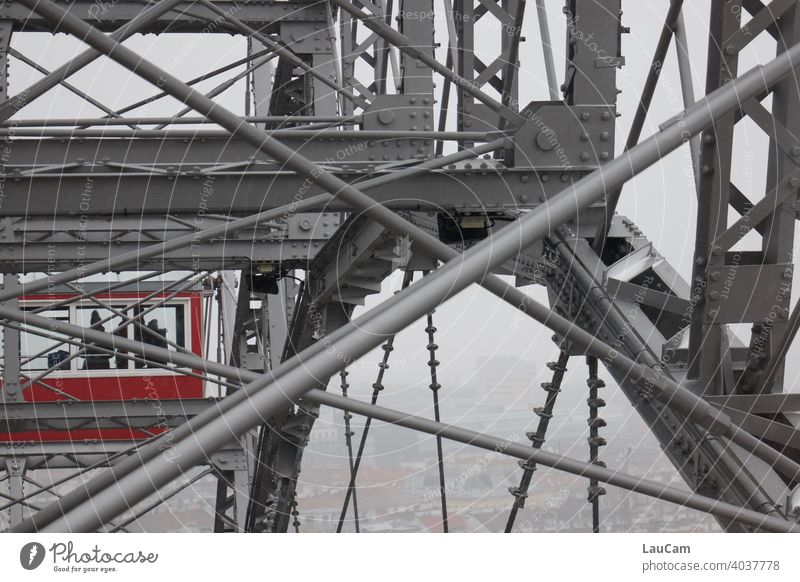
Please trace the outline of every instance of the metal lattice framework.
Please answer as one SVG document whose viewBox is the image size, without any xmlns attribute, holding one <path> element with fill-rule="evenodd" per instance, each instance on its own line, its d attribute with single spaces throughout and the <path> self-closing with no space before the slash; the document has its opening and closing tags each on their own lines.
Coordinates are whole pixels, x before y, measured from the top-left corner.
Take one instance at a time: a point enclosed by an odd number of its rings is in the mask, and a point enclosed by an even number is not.
<svg viewBox="0 0 800 582">
<path fill-rule="evenodd" d="M 322 405 L 344 411 L 350 478 L 337 532 L 350 511 L 359 530 L 357 476 L 370 424 L 353 447 L 352 414 L 436 435 L 443 528 L 448 526 L 443 438 L 520 459 L 520 485 L 510 489 L 507 531 L 511 532 L 539 464 L 586 478 L 594 532 L 601 531 L 601 499 L 606 484 L 712 514 L 726 531 L 797 531 L 800 437 L 792 420 L 800 401 L 784 384 L 784 361 L 800 325 L 800 308 L 790 309 L 795 220 L 800 209 L 800 86 L 800 4 L 795 0 L 711 0 L 705 96 L 696 103 L 681 0 L 671 0 L 623 152 L 615 157 L 618 70 L 623 66 L 621 0 L 566 0 L 565 82 L 559 88 L 545 0 L 254 0 L 64 1 L 20 0 L 0 4 L 0 132 L 4 139 L 0 169 L 0 323 L 3 327 L 2 454 L 11 531 L 118 531 L 204 477 L 218 479 L 213 531 L 281 532 L 300 527 L 297 487 L 303 453 Z M 559 353 L 528 445 L 441 423 L 434 309 L 471 284 L 480 285 L 519 312 L 554 331 Z M 697 228 L 690 282 L 682 279 L 635 225 L 615 212 L 625 183 L 688 141 L 697 191 Z M 68 346 L 71 359 L 109 358 L 200 380 L 220 395 L 210 398 L 149 401 L 81 399 L 59 388 L 60 358 L 34 374 L 28 364 L 56 346 Z M 681 490 L 603 464 L 600 362 L 624 392 L 688 486 Z M 123 44 L 136 34 L 182 33 L 194 39 L 232 33 L 246 39 L 248 56 L 184 82 Z M 421 318 L 425 323 L 434 421 L 378 405 L 395 335 Z M 588 366 L 589 462 L 546 451 L 546 436 L 566 367 L 585 357 Z M 68 80 L 97 59 L 111 59 L 158 91 L 151 96 L 115 111 Z M 190 289 L 202 295 L 207 336 L 200 355 L 145 324 L 146 314 Z M 731 182 L 735 126 L 747 117 L 769 137 L 766 192 L 743 191 Z M 675 45 L 685 109 L 645 140 L 642 135 L 665 60 Z M 15 41 L 31 32 L 72 34 L 90 47 L 52 72 L 22 53 Z M 531 56 L 520 50 L 524 22 L 537 19 L 549 100 L 520 103 L 520 73 Z M 57 88 L 70 92 L 100 111 L 98 118 L 28 118 L 25 107 Z M 384 352 L 370 403 L 348 397 L 347 366 L 381 344 Z M 52 317 L 52 310 L 86 301 L 110 313 L 111 331 Z M 134 439 L 55 441 L 12 438 L 47 431 L 124 430 Z M 738 55 L 755 39 L 769 36 L 775 40 L 777 58 L 740 73 Z M 355 319 L 352 313 L 396 270 L 405 271 L 403 290 Z M 43 77 L 12 95 L 8 65 L 17 62 L 35 69 Z M 182 104 L 172 117 L 137 117 L 136 110 L 168 97 Z M 227 110 L 216 97 L 245 83 L 244 115 Z M 31 474 L 50 469 L 71 469 L 62 480 L 40 487 Z M 109 292 L 136 290 L 139 300 L 121 308 L 108 302 Z M 58 291 L 71 294 L 34 309 L 20 300 Z M 21 349 L 21 336 L 36 336 L 48 347 L 38 355 Z M 539 304 L 522 287 L 546 286 L 550 305 Z M 81 486 L 46 503 L 56 486 L 78 479 Z M 49 402 L 25 398 L 32 386 L 55 393 Z M 745 235 L 761 237 L 759 250 L 736 250 Z M 488 29 L 496 55 L 475 46 Z M 738 339 L 733 327 L 751 325 L 749 345 Z M 326 388 L 332 378 L 340 381 L 341 396 Z M 516 286 L 497 275 L 515 275 Z"/>
</svg>

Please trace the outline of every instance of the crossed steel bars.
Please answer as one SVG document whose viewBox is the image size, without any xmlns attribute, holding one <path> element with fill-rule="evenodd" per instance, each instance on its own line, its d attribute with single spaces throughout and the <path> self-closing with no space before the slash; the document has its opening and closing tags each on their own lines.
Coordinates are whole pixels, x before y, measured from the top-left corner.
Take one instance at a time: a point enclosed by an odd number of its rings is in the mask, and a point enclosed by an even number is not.
<svg viewBox="0 0 800 582">
<path fill-rule="evenodd" d="M 600 197 L 606 189 L 616 187 L 707 126 L 717 117 L 736 109 L 740 97 L 756 95 L 793 69 L 792 63 L 799 55 L 796 47 L 770 63 L 731 83 L 689 110 L 681 121 L 665 130 L 553 199 L 545 206 L 524 216 L 515 227 L 509 227 L 463 255 L 462 261 L 453 261 L 406 293 L 399 295 L 357 321 L 361 330 L 372 331 L 379 342 L 388 330 L 401 329 L 419 314 L 456 292 L 549 231 L 551 223 L 560 224 L 569 219 L 580 208 Z M 75 18 L 67 17 L 51 2 L 21 1 L 50 20 L 60 20 L 63 29 L 73 32 L 145 78 L 158 84 L 225 127 L 252 142 L 258 138 L 260 148 L 300 173 L 315 178 L 317 183 L 348 202 L 370 200 L 359 191 L 290 151 L 287 158 L 285 148 L 255 128 L 242 123 L 241 118 L 222 109 L 157 68 Z M 798 466 L 732 424 L 729 419 L 695 396 L 657 373 L 613 352 L 610 347 L 571 327 L 570 321 L 557 319 L 545 308 L 495 277 L 486 277 L 482 284 L 506 299 L 521 299 L 517 306 L 554 327 L 565 326 L 565 336 L 581 340 L 579 344 L 597 352 L 608 363 L 649 382 L 660 397 L 700 424 L 755 451 L 791 475 L 797 474 Z M 291 362 L 279 367 L 270 376 L 252 383 L 244 393 L 251 395 L 250 411 L 232 406 L 223 415 L 235 432 L 245 430 L 249 422 L 259 422 L 259 412 L 268 417 L 272 406 L 302 393 L 310 372 L 327 378 L 341 366 L 341 361 L 328 361 L 323 350 L 312 348 L 301 354 L 304 371 Z M 435 240 L 428 240 L 402 219 L 381 206 L 372 216 L 397 232 L 413 236 L 416 242 L 440 258 L 449 259 L 458 254 Z M 97 495 L 92 501 L 104 515 L 113 513 L 120 503 L 115 494 L 134 499 L 156 483 L 143 484 L 132 474 L 112 486 L 119 491 Z M 326 343 L 349 357 L 370 349 L 373 338 L 366 337 L 351 325 L 332 335 Z M 188 462 L 203 452 L 204 445 L 220 444 L 213 420 L 193 435 L 194 443 L 177 442 Z M 156 458 L 149 463 L 149 473 L 167 482 L 172 471 Z M 91 526 L 92 518 L 71 512 L 62 525 Z M 409 296 L 415 297 L 415 307 L 399 314 L 398 303 L 410 304 Z M 223 440 L 231 438 L 230 432 L 223 427 Z M 274 390 L 260 389 L 278 383 Z"/>
<path fill-rule="evenodd" d="M 737 519 L 746 523 L 772 531 L 793 531 L 795 526 L 783 520 L 730 504 L 587 463 L 513 443 L 494 437 L 411 416 L 405 413 L 337 396 L 314 388 L 303 397 L 307 400 L 335 407 L 418 430 L 491 450 L 601 481 L 653 497 L 673 502 L 729 519 Z M 66 495 L 13 529 L 13 531 L 50 531 L 48 525 L 63 512 L 79 506 L 79 501 L 90 499 L 95 493 L 114 483 L 116 471 L 124 465 L 134 466 L 161 453 L 163 447 L 162 438 L 152 440 L 138 450 L 134 458 L 122 461 L 104 474 L 85 483 L 84 487 Z M 193 369 L 203 369 L 207 372 L 239 382 L 254 382 L 261 377 L 258 373 L 205 360 L 195 355 L 179 353 L 123 338 L 109 338 L 107 334 L 88 329 L 86 339 L 142 355 L 149 360 L 163 361 Z M 194 418 L 210 419 L 228 411 L 234 402 L 246 402 L 249 385 L 245 389 L 221 401 L 218 406 Z M 38 326 L 48 322 L 54 323 L 55 331 L 61 333 L 79 333 L 80 327 L 33 315 L 36 320 L 27 322 Z M 171 434 L 174 439 L 192 436 L 185 423 L 173 430 Z M 292 358 L 294 365 L 303 365 Z M 51 531 L 61 531 L 55 526 Z M 8 314 L 0 312 L 3 317 Z"/>
</svg>

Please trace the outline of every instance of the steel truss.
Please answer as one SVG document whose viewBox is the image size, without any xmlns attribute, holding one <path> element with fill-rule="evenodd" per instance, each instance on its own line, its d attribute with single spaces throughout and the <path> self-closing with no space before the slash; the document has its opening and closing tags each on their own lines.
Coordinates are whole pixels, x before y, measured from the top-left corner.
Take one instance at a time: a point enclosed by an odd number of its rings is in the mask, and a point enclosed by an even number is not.
<svg viewBox="0 0 800 582">
<path fill-rule="evenodd" d="M 790 310 L 794 222 L 797 217 L 800 89 L 796 79 L 800 9 L 797 1 L 712 0 L 706 96 L 695 103 L 681 0 L 671 0 L 624 153 L 615 158 L 618 69 L 623 66 L 621 0 L 566 0 L 565 84 L 558 88 L 545 3 L 537 0 L 535 14 L 523 0 L 424 0 L 248 2 L 165 0 L 148 5 L 122 0 L 98 11 L 95 3 L 22 0 L 0 6 L 0 128 L 4 143 L 0 197 L 0 323 L 3 327 L 2 432 L 122 427 L 150 437 L 137 442 L 10 442 L 0 447 L 8 479 L 7 503 L 13 531 L 119 531 L 207 475 L 218 479 L 213 530 L 281 532 L 301 526 L 297 486 L 304 452 L 322 405 L 361 415 L 436 435 L 443 529 L 447 532 L 446 478 L 441 439 L 451 439 L 521 459 L 520 486 L 511 489 L 509 531 L 523 506 L 537 464 L 587 477 L 593 532 L 601 529 L 600 499 L 607 484 L 713 514 L 726 531 L 797 531 L 798 510 L 789 499 L 800 483 L 800 437 L 792 420 L 800 405 L 784 384 L 784 361 L 800 323 L 800 309 Z M 528 446 L 441 423 L 433 310 L 473 282 L 555 332 L 560 355 Z M 25 402 L 21 394 L 30 383 L 49 388 L 58 364 L 31 379 L 23 376 L 20 337 L 22 332 L 201 379 L 220 394 L 210 399 L 161 401 L 158 415 L 147 401 Z M 203 358 L 179 346 L 157 347 L 19 309 L 18 299 L 60 285 L 95 304 L 145 331 L 140 319 L 103 301 L 103 293 L 131 284 L 164 302 L 183 285 L 203 285 L 208 323 L 215 317 L 220 347 L 208 343 Z M 687 284 L 629 219 L 614 214 L 625 182 L 689 141 L 699 202 L 693 273 Z M 689 492 L 606 467 L 600 459 L 602 408 L 598 362 L 603 363 L 690 487 Z M 247 57 L 185 83 L 120 43 L 136 33 L 238 34 L 247 39 Z M 376 404 L 394 335 L 424 316 L 435 420 L 417 418 Z M 589 370 L 589 463 L 549 453 L 544 439 L 568 359 L 586 356 Z M 107 57 L 154 85 L 160 93 L 116 111 L 66 80 L 96 59 Z M 735 125 L 748 117 L 770 138 L 767 191 L 761 199 L 731 184 Z M 13 47 L 15 35 L 56 29 L 81 39 L 91 48 L 50 73 Z M 674 36 L 685 110 L 643 141 L 642 132 Z M 519 102 L 522 24 L 537 17 L 550 101 Z M 89 119 L 26 119 L 24 107 L 60 85 L 106 115 Z M 370 404 L 347 398 L 346 366 L 383 342 L 385 355 Z M 39 501 L 56 486 L 38 486 L 32 470 L 76 468 L 63 482 L 97 472 L 52 504 Z M 777 58 L 739 75 L 738 54 L 760 34 L 776 38 Z M 353 313 L 397 269 L 405 272 L 404 290 L 355 319 Z M 356 483 L 369 423 L 354 454 L 349 427 L 350 484 L 337 531 L 342 531 L 350 500 L 359 529 Z M 16 59 L 45 75 L 30 87 L 10 96 L 8 64 Z M 223 108 L 214 98 L 243 78 L 248 86 L 244 116 Z M 186 106 L 173 116 L 147 117 L 132 112 L 167 96 Z M 492 19 L 500 53 L 489 61 L 476 47 L 476 34 Z M 547 287 L 550 307 L 538 303 L 519 288 L 533 284 Z M 84 278 L 114 271 L 129 274 L 86 290 Z M 733 250 L 750 231 L 762 237 L 760 251 Z M 447 41 L 438 53 L 434 14 L 445 20 Z M 731 325 L 751 324 L 750 344 L 739 341 Z M 341 377 L 342 397 L 325 390 L 334 377 Z M 194 86 L 211 78 L 218 84 L 205 94 Z M 517 286 L 498 277 L 514 274 Z M 741 217 L 729 222 L 729 207 Z"/>
</svg>

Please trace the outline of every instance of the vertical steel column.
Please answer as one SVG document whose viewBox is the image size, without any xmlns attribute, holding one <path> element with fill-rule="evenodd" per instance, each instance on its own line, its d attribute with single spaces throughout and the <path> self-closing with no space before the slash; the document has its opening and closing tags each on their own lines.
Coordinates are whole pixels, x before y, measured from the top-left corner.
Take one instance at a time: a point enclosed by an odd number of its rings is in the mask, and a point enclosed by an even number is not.
<svg viewBox="0 0 800 582">
<path fill-rule="evenodd" d="M 374 43 L 373 62 L 373 69 L 374 73 L 373 78 L 374 86 L 371 87 L 377 94 L 382 95 L 387 93 L 387 79 L 389 72 L 389 46 L 385 39 L 381 38 L 377 38 Z M 370 12 L 373 12 L 380 20 L 389 25 L 391 24 L 391 16 L 392 0 L 374 0 L 373 5 L 377 10 L 370 7 Z"/>
<path fill-rule="evenodd" d="M 16 329 L 4 326 L 3 333 L 3 384 L 0 398 L 0 402 L 23 402 L 23 396 L 20 383 L 21 373 L 20 365 L 21 357 L 20 332 Z M 12 292 L 17 291 L 20 287 L 18 275 L 6 273 L 3 277 L 3 289 Z M 18 299 L 11 299 L 1 305 L 7 307 L 18 308 Z"/>
<path fill-rule="evenodd" d="M 290 515 L 297 513 L 294 489 L 307 436 L 312 422 L 293 431 L 285 428 L 298 415 L 293 407 L 287 407 L 259 429 L 256 447 L 254 480 L 248 489 L 250 498 L 247 514 L 241 511 L 245 526 L 252 531 L 286 531 L 290 524 Z M 294 307 L 289 294 L 293 280 L 285 277 L 277 282 L 279 293 L 267 294 L 262 301 L 266 308 L 268 333 L 259 332 L 263 341 L 269 344 L 269 359 L 264 368 L 274 369 L 279 366 L 286 354 L 284 350 L 290 344 L 289 339 L 294 330 L 290 329 L 290 310 Z M 302 38 L 295 49 L 301 58 L 310 59 L 314 71 L 319 75 L 347 87 L 348 74 L 354 74 L 355 68 L 345 69 L 345 79 L 338 78 L 334 45 L 335 31 L 328 28 L 325 33 L 321 31 L 308 38 Z M 307 75 L 301 86 L 300 100 L 306 104 L 305 114 L 321 116 L 336 115 L 340 108 L 339 94 L 317 76 Z M 268 502 L 277 492 L 279 499 L 273 499 L 274 507 L 267 507 Z M 326 18 L 326 27 L 332 26 L 332 19 Z M 297 528 L 297 515 L 293 515 L 293 522 Z M 343 98 L 342 103 L 352 104 L 350 100 Z M 307 279 L 314 278 L 309 272 Z"/>
<path fill-rule="evenodd" d="M 357 60 L 353 52 L 357 44 L 356 36 L 357 34 L 358 20 L 349 13 L 343 10 L 339 10 L 339 32 L 342 76 L 340 80 L 341 85 L 355 93 L 356 92 L 355 73 L 355 61 Z M 341 98 L 341 109 L 340 114 L 344 116 L 352 115 L 354 110 L 354 105 L 349 99 Z"/>
<path fill-rule="evenodd" d="M 225 451 L 212 457 L 212 464 L 217 477 L 217 486 L 215 506 L 214 533 L 234 532 L 239 533 L 246 531 L 246 522 L 250 483 L 248 467 L 247 434 L 235 441 L 240 446 L 238 450 Z"/>
<path fill-rule="evenodd" d="M 27 460 L 25 457 L 12 457 L 6 459 L 6 469 L 8 473 L 9 482 L 8 487 L 9 493 L 12 499 L 20 499 L 24 498 L 24 478 L 26 470 Z M 19 524 L 24 520 L 24 502 L 20 502 L 14 504 L 9 507 L 9 521 L 12 526 Z"/>
<path fill-rule="evenodd" d="M 237 532 L 245 532 L 247 511 L 249 496 L 249 489 L 250 485 L 247 465 L 244 458 L 233 471 L 233 479 L 234 511 Z M 240 440 L 244 446 L 244 440 L 248 437 L 246 435 Z"/>
<path fill-rule="evenodd" d="M 522 31 L 526 4 L 526 0 L 502 0 L 502 8 L 513 17 L 513 24 L 509 26 L 501 26 L 501 54 L 505 60 L 502 70 L 502 88 L 501 95 L 503 104 L 517 110 L 521 109 L 518 101 L 519 61 L 519 45 L 522 40 Z M 505 120 L 500 118 L 500 129 L 504 126 Z"/>
<path fill-rule="evenodd" d="M 9 56 L 10 44 L 12 33 L 12 23 L 7 21 L 0 21 L 0 104 L 8 98 L 9 62 Z"/>
<path fill-rule="evenodd" d="M 338 93 L 323 82 L 317 77 L 310 77 L 311 96 L 305 101 L 312 104 L 312 111 L 306 112 L 312 115 L 323 116 L 335 116 L 338 112 Z M 331 40 L 333 33 L 326 30 L 324 37 L 325 41 L 316 41 L 315 51 L 311 56 L 311 63 L 314 71 L 335 83 L 337 82 L 336 64 L 333 44 Z M 318 36 L 322 39 L 322 33 Z"/>
<path fill-rule="evenodd" d="M 399 30 L 412 41 L 417 48 L 429 56 L 434 58 L 434 11 L 433 0 L 400 0 Z M 432 96 L 434 87 L 432 70 L 418 59 L 402 52 L 400 58 L 400 66 L 402 78 L 402 94 L 419 94 Z M 432 120 L 427 122 L 432 125 Z"/>
<path fill-rule="evenodd" d="M 625 151 L 629 150 L 639 143 L 644 126 L 668 51 L 674 32 L 674 27 L 683 5 L 683 0 L 671 0 L 670 4 L 651 62 L 647 77 L 643 86 L 637 109 L 631 124 L 625 146 Z M 606 193 L 606 217 L 604 223 L 599 227 L 594 239 L 592 246 L 597 252 L 601 253 L 622 192 L 621 188 Z M 577 38 L 584 38 L 578 30 L 569 34 Z M 579 17 L 568 13 L 566 17 L 576 19 Z M 568 68 L 568 79 L 570 70 Z"/>
<path fill-rule="evenodd" d="M 446 63 L 446 66 L 451 69 L 455 66 L 459 59 L 459 54 L 457 48 L 458 42 L 457 40 L 458 34 L 456 25 L 454 21 L 455 15 L 452 0 L 443 0 L 444 11 L 447 24 L 448 35 Z M 452 83 L 444 79 L 441 96 L 441 103 L 439 111 L 438 128 L 439 131 L 445 131 L 447 124 L 447 118 L 450 106 L 450 98 Z M 436 144 L 436 156 L 442 156 L 444 147 L 444 140 L 439 140 Z"/>
<path fill-rule="evenodd" d="M 763 262 L 767 264 L 793 264 L 793 247 L 795 232 L 795 221 L 800 215 L 797 210 L 798 187 L 790 182 L 783 187 L 793 190 L 788 197 L 764 223 L 764 235 L 762 241 Z M 778 316 L 775 320 L 762 322 L 769 331 L 770 350 L 769 373 L 760 389 L 766 392 L 779 392 L 783 390 L 783 378 L 784 362 L 780 361 L 780 348 L 788 339 L 791 332 L 787 316 L 791 297 L 792 280 L 789 272 L 782 287 L 782 298 Z M 800 83 L 796 68 L 794 73 L 774 86 L 772 96 L 772 114 L 777 125 L 783 125 L 793 136 L 800 136 Z M 771 139 L 769 153 L 766 191 L 770 192 L 797 170 L 800 151 L 795 145 L 790 156 Z M 796 5 L 786 11 L 777 22 L 778 34 L 777 53 L 781 54 L 800 41 L 800 8 Z M 763 299 L 778 303 L 778 298 L 769 297 Z"/>
<path fill-rule="evenodd" d="M 567 68 L 564 87 L 565 99 L 571 105 L 585 104 L 615 106 L 617 101 L 616 69 L 625 63 L 621 53 L 621 0 L 568 0 L 565 12 L 567 19 Z"/>
<path fill-rule="evenodd" d="M 700 163 L 700 189 L 692 284 L 697 303 L 691 319 L 689 345 L 689 377 L 701 381 L 702 389 L 708 394 L 720 394 L 724 389 L 720 367 L 722 360 L 722 335 L 727 332 L 723 325 L 714 323 L 715 298 L 707 295 L 706 286 L 711 268 L 725 267 L 725 251 L 713 248 L 715 239 L 726 229 L 730 189 L 731 161 L 736 114 L 732 113 L 720 119 L 710 128 L 703 133 Z M 741 0 L 713 0 L 711 7 L 709 49 L 706 93 L 711 93 L 737 76 L 738 52 L 726 50 L 725 41 L 740 28 Z"/>
<path fill-rule="evenodd" d="M 454 12 L 458 37 L 457 52 L 458 56 L 456 72 L 461 78 L 471 83 L 475 80 L 474 31 L 475 15 L 474 0 L 454 0 Z M 470 131 L 473 124 L 475 105 L 475 99 L 473 95 L 465 90 L 463 86 L 456 85 L 457 103 L 457 131 Z M 473 144 L 467 143 L 461 143 L 459 149 L 468 148 Z"/>
</svg>

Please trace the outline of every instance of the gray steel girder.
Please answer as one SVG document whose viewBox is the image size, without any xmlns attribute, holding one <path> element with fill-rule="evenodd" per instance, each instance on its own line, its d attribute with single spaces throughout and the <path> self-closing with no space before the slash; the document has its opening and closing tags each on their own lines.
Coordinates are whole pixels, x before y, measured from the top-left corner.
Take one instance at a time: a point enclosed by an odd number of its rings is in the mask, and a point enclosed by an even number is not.
<svg viewBox="0 0 800 582">
<path fill-rule="evenodd" d="M 112 220 L 93 215 L 83 214 L 70 218 L 14 217 L 0 222 L 0 272 L 23 273 L 62 271 L 142 248 L 228 222 L 229 218 L 210 215 L 202 207 L 194 215 L 119 217 Z M 202 270 L 241 269 L 264 263 L 281 263 L 285 268 L 310 261 L 333 234 L 338 224 L 324 220 L 316 221 L 317 214 L 297 213 L 278 222 L 263 225 L 186 247 L 157 258 L 141 258 L 137 268 L 171 270 Z M 87 208 L 92 198 L 86 196 L 86 203 L 78 209 Z"/>
<path fill-rule="evenodd" d="M 173 427 L 209 408 L 216 406 L 218 399 L 212 398 L 198 399 L 166 400 L 88 401 L 65 401 L 29 403 L 0 403 L 0 432 L 7 432 L 8 423 L 13 423 L 15 431 L 35 430 L 39 428 L 56 430 L 118 428 L 125 425 L 132 428 L 165 427 Z"/>
<path fill-rule="evenodd" d="M 238 19 L 259 30 L 271 32 L 277 24 L 284 22 L 323 22 L 325 18 L 323 4 L 312 3 L 289 0 L 281 1 L 249 0 L 245 2 L 237 2 L 233 0 L 215 0 L 215 4 Z M 126 24 L 142 11 L 145 3 L 135 0 L 118 0 L 111 2 L 98 2 L 94 0 L 81 0 L 66 2 L 59 0 L 58 4 L 63 6 L 69 13 L 89 22 L 100 30 L 110 32 Z M 229 32 L 222 27 L 209 27 L 208 21 L 198 15 L 214 20 L 214 16 L 200 7 L 192 7 L 193 2 L 187 0 L 143 30 L 142 33 L 183 32 Z M 16 2 L 3 2 L 0 6 L 0 19 L 13 22 L 15 32 L 20 31 L 34 32 L 53 29 L 52 24 Z"/>
<path fill-rule="evenodd" d="M 66 173 L 7 178 L 3 191 L 3 208 L 10 216 L 76 216 L 85 192 L 87 178 L 91 178 L 94 194 L 85 214 L 109 217 L 196 213 L 201 199 L 201 183 L 208 175 L 193 170 L 179 175 L 160 175 L 148 171 L 130 172 L 109 172 L 72 174 Z M 406 210 L 475 209 L 533 208 L 585 175 L 585 171 L 544 170 L 540 171 L 509 169 L 500 171 L 462 167 L 428 173 L 370 189 L 370 196 L 389 208 Z M 242 171 L 222 171 L 212 174 L 215 179 L 214 193 L 207 201 L 207 212 L 243 216 L 289 204 L 324 192 L 320 188 L 310 185 L 308 180 L 294 173 L 272 169 Z M 352 182 L 369 174 L 351 170 L 336 172 L 341 179 Z M 319 210 L 349 211 L 348 204 L 334 200 Z"/>
<path fill-rule="evenodd" d="M 288 265 L 293 262 L 299 264 L 312 259 L 324 241 L 272 241 L 223 240 L 219 241 L 207 241 L 193 250 L 188 248 L 166 254 L 162 257 L 142 260 L 137 267 L 146 270 L 156 269 L 173 270 L 211 270 L 248 268 L 253 263 L 269 263 L 278 262 Z M 0 244 L 0 271 L 23 273 L 45 272 L 50 268 L 56 271 L 63 271 L 85 264 L 106 259 L 113 255 L 137 250 L 155 241 L 135 241 L 137 242 L 109 241 L 90 243 L 28 243 L 24 245 Z"/>
<path fill-rule="evenodd" d="M 102 467 L 109 467 L 127 458 L 129 453 L 135 454 L 136 446 L 142 443 L 128 440 L 110 441 L 87 440 L 83 441 L 76 440 L 69 442 L 0 442 L 0 458 L 26 458 L 29 470 L 42 469 L 69 469 L 93 466 Z M 231 444 L 213 454 L 210 459 L 206 458 L 202 464 L 217 463 L 222 459 L 237 458 L 241 453 L 241 446 L 232 440 Z"/>
</svg>

